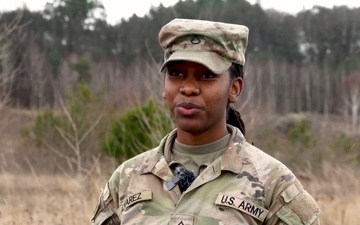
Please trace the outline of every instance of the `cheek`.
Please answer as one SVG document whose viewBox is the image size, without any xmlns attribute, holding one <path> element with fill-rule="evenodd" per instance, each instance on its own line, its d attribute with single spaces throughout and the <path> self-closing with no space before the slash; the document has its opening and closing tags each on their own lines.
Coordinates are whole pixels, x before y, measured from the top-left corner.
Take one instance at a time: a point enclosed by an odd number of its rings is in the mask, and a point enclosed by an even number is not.
<svg viewBox="0 0 360 225">
<path fill-rule="evenodd" d="M 219 100 L 224 101 L 227 105 L 230 96 L 231 90 L 230 90 L 228 85 L 225 85 L 218 91 L 217 95 L 219 99 Z"/>
<path fill-rule="evenodd" d="M 228 91 L 217 91 L 213 93 L 212 94 L 211 105 L 214 105 L 215 107 L 219 107 L 221 106 L 226 107 L 228 103 L 229 99 L 229 95 Z"/>
<path fill-rule="evenodd" d="M 170 88 L 167 86 L 165 86 L 164 89 L 164 94 L 166 98 L 167 99 L 168 99 L 172 98 L 174 94 L 173 93 L 172 88 Z"/>
<path fill-rule="evenodd" d="M 164 90 L 164 94 L 165 100 L 167 103 L 167 105 L 171 112 L 173 111 L 174 105 L 174 100 L 175 96 L 174 93 L 165 88 Z"/>
<path fill-rule="evenodd" d="M 164 91 L 166 94 L 167 95 L 171 95 L 169 94 L 173 93 L 176 88 L 176 83 L 169 81 L 165 78 L 163 86 Z"/>
<path fill-rule="evenodd" d="M 163 87 L 163 92 L 165 99 L 169 99 L 169 98 L 171 94 L 171 88 L 165 80 Z"/>
<path fill-rule="evenodd" d="M 174 98 L 179 91 L 180 87 L 181 84 L 179 82 L 167 79 L 168 78 L 165 78 L 163 87 L 166 97 L 170 98 Z"/>
</svg>

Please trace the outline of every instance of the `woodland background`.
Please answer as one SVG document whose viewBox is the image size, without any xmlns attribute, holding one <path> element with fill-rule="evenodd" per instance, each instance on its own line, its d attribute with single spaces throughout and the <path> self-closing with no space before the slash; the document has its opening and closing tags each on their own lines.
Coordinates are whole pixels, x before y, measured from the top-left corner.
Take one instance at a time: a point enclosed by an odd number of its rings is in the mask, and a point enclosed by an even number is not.
<svg viewBox="0 0 360 225">
<path fill-rule="evenodd" d="M 150 99 L 161 105 L 162 77 L 158 70 L 162 62 L 162 51 L 156 39 L 160 28 L 175 17 L 213 20 L 247 25 L 250 30 L 245 79 L 245 89 L 237 106 L 246 124 L 248 141 L 284 162 L 302 181 L 306 189 L 315 197 L 322 209 L 321 219 L 323 224 L 360 224 L 359 171 L 360 159 L 360 9 L 343 6 L 331 8 L 317 7 L 292 15 L 272 10 L 263 10 L 259 4 L 253 5 L 244 0 L 186 0 L 169 7 L 160 6 L 151 9 L 145 17 L 133 16 L 114 25 L 108 24 L 105 19 L 106 12 L 100 0 L 55 0 L 45 5 L 44 10 L 35 12 L 24 9 L 0 13 L 0 224 L 89 224 L 99 192 L 114 169 L 126 156 L 114 159 L 103 151 L 104 140 L 113 121 L 120 120 L 130 110 L 146 104 Z M 153 135 L 157 141 L 161 136 L 154 129 Z"/>
</svg>

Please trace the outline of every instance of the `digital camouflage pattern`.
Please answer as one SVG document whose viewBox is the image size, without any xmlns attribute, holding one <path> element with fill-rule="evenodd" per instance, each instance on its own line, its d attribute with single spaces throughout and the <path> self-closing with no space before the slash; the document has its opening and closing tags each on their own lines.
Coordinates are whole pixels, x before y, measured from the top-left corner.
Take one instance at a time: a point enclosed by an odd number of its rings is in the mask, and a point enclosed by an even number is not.
<svg viewBox="0 0 360 225">
<path fill-rule="evenodd" d="M 242 225 L 253 225 L 257 224 L 278 225 L 282 224 L 295 225 L 319 225 L 319 209 L 315 201 L 304 189 L 292 172 L 280 162 L 247 142 L 239 129 L 229 126 L 231 133 L 231 141 L 224 154 L 213 162 L 200 174 L 186 191 L 181 193 L 178 186 L 169 191 L 165 186 L 174 176 L 164 157 L 164 150 L 171 148 L 176 136 L 176 129 L 163 139 L 158 147 L 143 153 L 125 162 L 117 168 L 101 193 L 92 221 L 93 224 L 114 224 L 107 222 L 110 217 L 117 216 L 119 220 L 117 224 L 132 224 L 209 225 L 235 224 Z"/>
<path fill-rule="evenodd" d="M 241 25 L 217 22 L 201 20 L 179 19 L 174 19 L 164 26 L 159 33 L 159 42 L 164 51 L 164 63 L 161 68 L 161 72 L 166 67 L 167 62 L 182 60 L 197 62 L 207 67 L 216 74 L 220 74 L 224 72 L 230 67 L 232 63 L 243 65 L 245 64 L 245 53 L 248 42 L 248 37 L 249 29 L 245 26 Z"/>
</svg>

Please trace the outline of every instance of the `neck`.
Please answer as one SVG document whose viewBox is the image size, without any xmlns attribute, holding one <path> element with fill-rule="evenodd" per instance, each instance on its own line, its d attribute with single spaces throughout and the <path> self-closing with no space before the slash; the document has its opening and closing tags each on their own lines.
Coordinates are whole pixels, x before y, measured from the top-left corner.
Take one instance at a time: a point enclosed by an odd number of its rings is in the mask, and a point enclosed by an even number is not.
<svg viewBox="0 0 360 225">
<path fill-rule="evenodd" d="M 197 132 L 187 132 L 180 129 L 177 130 L 177 140 L 181 143 L 183 144 L 196 146 L 197 145 L 204 145 L 218 140 L 225 136 L 229 133 L 226 127 L 226 124 L 223 125 L 225 126 L 221 129 L 213 130 L 215 131 L 209 130 L 210 131 L 195 133 Z"/>
</svg>

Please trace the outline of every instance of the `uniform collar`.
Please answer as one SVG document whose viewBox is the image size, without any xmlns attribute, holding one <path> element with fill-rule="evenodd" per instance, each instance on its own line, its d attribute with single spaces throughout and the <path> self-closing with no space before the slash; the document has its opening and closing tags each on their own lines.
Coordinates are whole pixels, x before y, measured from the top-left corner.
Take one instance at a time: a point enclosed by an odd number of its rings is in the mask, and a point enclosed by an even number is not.
<svg viewBox="0 0 360 225">
<path fill-rule="evenodd" d="M 143 166 L 142 166 L 141 170 L 141 174 L 153 173 L 153 174 L 166 181 L 170 181 L 173 176 L 172 172 L 169 167 L 169 165 L 164 156 L 165 149 L 173 148 L 172 147 L 172 145 L 176 137 L 176 129 L 174 129 L 162 139 L 158 147 L 153 150 L 155 151 L 150 151 L 151 153 L 144 160 Z"/>
<path fill-rule="evenodd" d="M 177 135 L 176 128 L 162 139 L 159 146 L 153 151 L 148 156 L 144 161 L 144 163 L 141 169 L 141 174 L 152 173 L 165 180 L 170 180 L 172 176 L 172 173 L 166 160 L 166 159 L 170 157 L 163 156 L 167 152 L 171 152 L 164 149 L 171 149 L 174 141 Z M 221 160 L 215 160 L 215 168 L 221 168 L 221 170 L 230 171 L 234 173 L 240 173 L 243 161 L 244 147 L 246 143 L 245 138 L 239 129 L 230 125 L 226 126 L 231 133 L 231 139 L 228 146 L 223 155 L 219 159 Z"/>
<path fill-rule="evenodd" d="M 231 132 L 231 136 L 229 144 L 227 148 L 223 154 L 220 158 L 221 170 L 228 171 L 230 171 L 234 173 L 240 173 L 243 162 L 244 148 L 246 144 L 246 141 L 244 136 L 239 129 L 233 126 L 229 125 L 227 127 L 230 132 Z"/>
</svg>

